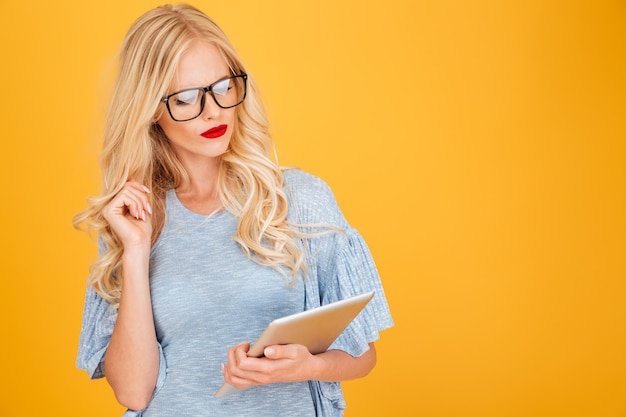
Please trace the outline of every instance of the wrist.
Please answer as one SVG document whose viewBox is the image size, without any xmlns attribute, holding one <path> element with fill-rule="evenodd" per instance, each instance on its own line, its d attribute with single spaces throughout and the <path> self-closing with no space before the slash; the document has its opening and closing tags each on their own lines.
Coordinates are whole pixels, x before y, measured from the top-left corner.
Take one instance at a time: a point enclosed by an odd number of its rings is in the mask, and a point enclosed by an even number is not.
<svg viewBox="0 0 626 417">
<path fill-rule="evenodd" d="M 327 362 L 324 358 L 324 353 L 320 354 L 312 355 L 310 370 L 310 378 L 307 379 L 316 380 L 324 380 L 324 375 L 326 374 Z"/>
<path fill-rule="evenodd" d="M 150 248 L 149 245 L 137 245 L 135 246 L 131 246 L 125 247 L 121 259 L 125 277 L 136 276 L 148 276 Z"/>
<path fill-rule="evenodd" d="M 149 256 L 151 248 L 149 243 L 136 243 L 138 244 L 125 245 L 123 249 L 122 259 L 123 261 L 128 260 L 133 260 L 138 259 L 150 257 Z"/>
</svg>

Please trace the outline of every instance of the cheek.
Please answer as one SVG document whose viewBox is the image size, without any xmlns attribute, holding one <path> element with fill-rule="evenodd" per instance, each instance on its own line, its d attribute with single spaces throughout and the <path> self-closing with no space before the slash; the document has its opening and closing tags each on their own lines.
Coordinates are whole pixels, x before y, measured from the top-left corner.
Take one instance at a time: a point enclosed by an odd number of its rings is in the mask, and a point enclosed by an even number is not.
<svg viewBox="0 0 626 417">
<path fill-rule="evenodd" d="M 161 114 L 161 117 L 156 121 L 161 128 L 166 136 L 171 139 L 173 137 L 180 134 L 181 128 L 180 123 L 174 122 L 166 111 L 165 114 Z"/>
<path fill-rule="evenodd" d="M 237 112 L 233 110 L 236 110 L 234 109 L 229 109 L 234 111 L 232 111 L 228 113 L 225 119 L 225 122 L 230 126 L 234 128 L 238 123 Z"/>
<path fill-rule="evenodd" d="M 156 115 L 155 118 L 156 123 L 165 131 L 168 125 L 168 122 L 169 116 L 166 114 L 161 113 L 160 115 Z"/>
</svg>

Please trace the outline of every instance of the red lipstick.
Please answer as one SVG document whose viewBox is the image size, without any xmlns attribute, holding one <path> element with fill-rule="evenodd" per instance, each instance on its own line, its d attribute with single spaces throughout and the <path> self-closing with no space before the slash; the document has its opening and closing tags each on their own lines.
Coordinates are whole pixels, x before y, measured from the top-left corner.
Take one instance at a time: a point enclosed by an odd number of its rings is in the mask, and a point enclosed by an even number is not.
<svg viewBox="0 0 626 417">
<path fill-rule="evenodd" d="M 223 124 L 218 126 L 217 126 L 206 131 L 201 134 L 202 137 L 209 139 L 214 139 L 222 136 L 226 133 L 228 126 L 229 125 Z"/>
</svg>

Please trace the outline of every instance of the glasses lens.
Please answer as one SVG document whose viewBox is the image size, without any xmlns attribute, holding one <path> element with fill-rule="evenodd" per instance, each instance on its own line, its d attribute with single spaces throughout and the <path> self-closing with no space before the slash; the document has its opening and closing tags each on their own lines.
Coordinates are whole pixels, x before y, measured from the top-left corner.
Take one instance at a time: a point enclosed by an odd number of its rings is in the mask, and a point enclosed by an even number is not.
<svg viewBox="0 0 626 417">
<path fill-rule="evenodd" d="M 190 89 L 178 93 L 169 97 L 168 102 L 169 109 L 172 116 L 175 120 L 182 121 L 191 119 L 196 117 L 202 112 L 202 97 L 204 93 L 202 89 Z"/>
<path fill-rule="evenodd" d="M 230 78 L 218 81 L 211 86 L 212 95 L 219 106 L 225 108 L 233 107 L 241 103 L 245 97 L 246 88 L 244 76 L 236 76 Z"/>
</svg>

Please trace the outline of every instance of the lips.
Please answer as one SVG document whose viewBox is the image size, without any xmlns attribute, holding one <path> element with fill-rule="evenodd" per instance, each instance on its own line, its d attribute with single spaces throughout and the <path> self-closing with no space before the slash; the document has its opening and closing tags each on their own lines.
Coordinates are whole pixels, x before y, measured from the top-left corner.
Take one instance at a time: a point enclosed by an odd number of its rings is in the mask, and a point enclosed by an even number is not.
<svg viewBox="0 0 626 417">
<path fill-rule="evenodd" d="M 226 133 L 228 126 L 229 125 L 223 124 L 218 126 L 217 126 L 206 131 L 201 134 L 202 137 L 209 139 L 214 139 L 222 136 Z"/>
</svg>

